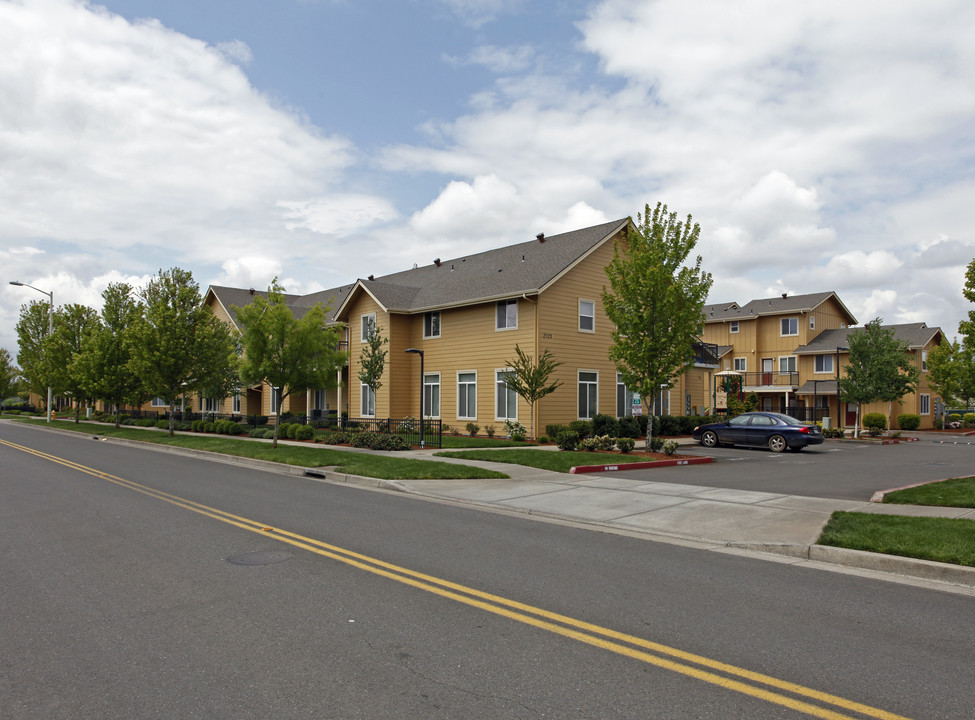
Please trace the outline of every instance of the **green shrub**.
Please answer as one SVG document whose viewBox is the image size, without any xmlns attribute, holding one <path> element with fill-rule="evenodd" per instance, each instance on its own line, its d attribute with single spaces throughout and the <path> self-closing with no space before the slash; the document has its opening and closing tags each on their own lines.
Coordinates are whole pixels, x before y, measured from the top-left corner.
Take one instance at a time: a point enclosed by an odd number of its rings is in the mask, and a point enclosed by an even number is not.
<svg viewBox="0 0 975 720">
<path fill-rule="evenodd" d="M 200 420 L 194 420 L 191 424 L 192 431 L 197 432 L 203 432 L 204 421 Z"/>
<path fill-rule="evenodd" d="M 169 430 L 169 421 L 164 419 L 162 420 L 156 420 L 154 424 L 156 428 L 160 429 Z"/>
<path fill-rule="evenodd" d="M 545 426 L 545 434 L 550 437 L 557 438 L 560 433 L 569 429 L 568 426 L 560 424 L 549 424 Z"/>
<path fill-rule="evenodd" d="M 577 433 L 581 439 L 592 435 L 593 431 L 592 422 L 588 420 L 574 420 L 569 423 L 569 429 Z"/>
<path fill-rule="evenodd" d="M 179 421 L 174 424 L 174 430 L 187 432 L 193 430 L 190 422 Z"/>
<path fill-rule="evenodd" d="M 920 416 L 916 414 L 903 414 L 897 416 L 897 423 L 900 429 L 909 431 L 918 429 L 920 425 Z"/>
<path fill-rule="evenodd" d="M 662 437 L 656 435 L 651 437 L 649 450 L 652 452 L 661 452 L 664 446 L 664 441 Z"/>
<path fill-rule="evenodd" d="M 950 413 L 947 419 L 951 422 L 960 422 L 962 421 L 962 417 L 960 414 L 956 413 Z"/>
<path fill-rule="evenodd" d="M 592 430 L 594 436 L 598 436 L 609 435 L 613 437 L 619 435 L 619 421 L 614 417 L 603 414 L 596 414 L 592 420 Z"/>
<path fill-rule="evenodd" d="M 558 448 L 565 451 L 573 451 L 578 447 L 580 440 L 579 433 L 575 431 L 566 429 L 560 432 L 556 437 L 555 441 Z"/>
<path fill-rule="evenodd" d="M 505 420 L 504 425 L 505 431 L 510 439 L 514 441 L 524 441 L 527 436 L 527 430 L 519 421 Z"/>
<path fill-rule="evenodd" d="M 578 445 L 579 450 L 587 452 L 596 452 L 599 448 L 599 441 L 595 436 L 581 439 Z"/>
<path fill-rule="evenodd" d="M 157 426 L 157 421 L 153 419 L 149 418 L 143 418 L 135 421 L 135 425 L 139 427 L 153 427 Z"/>
<path fill-rule="evenodd" d="M 886 417 L 881 413 L 868 413 L 863 418 L 863 426 L 871 436 L 876 436 L 881 434 L 887 427 Z"/>
<path fill-rule="evenodd" d="M 537 442 L 541 444 L 546 444 L 551 442 L 551 440 L 548 436 L 544 435 L 542 435 L 537 438 Z"/>
<path fill-rule="evenodd" d="M 671 440 L 663 443 L 662 448 L 663 452 L 667 455 L 670 456 L 674 455 L 677 451 L 679 447 L 679 442 L 675 440 Z"/>
<path fill-rule="evenodd" d="M 655 435 L 666 436 L 675 436 L 680 434 L 681 425 L 679 418 L 669 415 L 661 415 L 654 418 Z"/>
<path fill-rule="evenodd" d="M 845 437 L 845 433 L 843 429 L 838 427 L 832 427 L 828 428 L 823 428 L 822 431 L 824 438 L 841 438 Z"/>
<path fill-rule="evenodd" d="M 216 423 L 212 422 L 204 422 L 204 433 L 216 433 Z"/>
<path fill-rule="evenodd" d="M 637 418 L 631 417 L 621 418 L 619 422 L 619 430 L 618 434 L 620 437 L 631 438 L 636 438 L 641 436 L 640 424 Z"/>
<path fill-rule="evenodd" d="M 249 438 L 263 438 L 265 430 L 262 428 L 254 428 L 249 430 L 247 434 Z"/>
<path fill-rule="evenodd" d="M 966 426 L 970 426 L 975 425 L 975 413 L 965 413 L 963 417 L 963 421 Z"/>
<path fill-rule="evenodd" d="M 488 438 L 493 438 L 495 435 L 496 429 L 494 425 L 485 425 L 485 432 Z"/>
<path fill-rule="evenodd" d="M 295 432 L 295 439 L 305 441 L 314 439 L 315 433 L 315 429 L 309 425 L 299 425 Z"/>
<path fill-rule="evenodd" d="M 620 437 L 616 439 L 616 444 L 622 454 L 626 454 L 632 451 L 635 446 L 635 439 L 628 437 Z"/>
<path fill-rule="evenodd" d="M 473 422 L 468 422 L 465 427 L 470 437 L 475 437 L 480 429 L 480 426 Z"/>
</svg>

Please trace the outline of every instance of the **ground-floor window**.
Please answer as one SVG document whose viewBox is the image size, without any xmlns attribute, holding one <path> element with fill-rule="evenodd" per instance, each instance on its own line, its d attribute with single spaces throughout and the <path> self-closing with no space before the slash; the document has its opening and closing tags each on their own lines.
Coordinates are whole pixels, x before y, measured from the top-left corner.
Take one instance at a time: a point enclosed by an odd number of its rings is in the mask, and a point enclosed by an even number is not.
<svg viewBox="0 0 975 720">
<path fill-rule="evenodd" d="M 235 393 L 232 398 L 232 413 L 239 414 L 241 411 L 241 397 L 240 393 Z"/>
<path fill-rule="evenodd" d="M 654 410 L 655 415 L 670 415 L 670 389 L 662 389 L 657 395 Z"/>
<path fill-rule="evenodd" d="M 278 410 L 278 406 L 280 399 L 280 391 L 278 387 L 270 387 L 270 409 L 269 414 L 276 415 Z"/>
<path fill-rule="evenodd" d="M 374 390 L 368 385 L 363 383 L 361 386 L 361 398 L 360 396 L 361 408 L 360 410 L 363 417 L 374 417 L 376 412 L 376 395 Z"/>
<path fill-rule="evenodd" d="M 593 371 L 578 371 L 578 415 L 579 419 L 591 419 L 598 411 L 598 373 Z"/>
<path fill-rule="evenodd" d="M 440 373 L 430 373 L 424 375 L 423 385 L 424 409 L 425 417 L 430 417 L 435 418 L 440 416 Z"/>
<path fill-rule="evenodd" d="M 626 387 L 622 380 L 622 375 L 617 373 L 617 418 L 632 417 L 633 409 L 634 393 Z"/>
<path fill-rule="evenodd" d="M 210 413 L 215 413 L 219 412 L 220 408 L 220 400 L 217 398 L 203 398 L 203 412 Z"/>
<path fill-rule="evenodd" d="M 168 407 L 168 403 L 166 403 L 164 399 L 160 397 L 154 397 L 151 402 L 151 407 Z"/>
<path fill-rule="evenodd" d="M 513 372 L 506 370 L 496 371 L 496 410 L 495 417 L 499 420 L 509 419 L 513 420 L 517 420 L 517 394 L 512 390 L 507 387 L 505 380 L 508 376 L 513 376 Z"/>
<path fill-rule="evenodd" d="M 458 374 L 458 402 L 457 417 L 460 419 L 476 419 L 476 381 L 477 377 L 476 372 L 463 372 Z"/>
<path fill-rule="evenodd" d="M 920 414 L 925 415 L 930 414 L 930 395 L 926 394 L 920 394 Z"/>
</svg>

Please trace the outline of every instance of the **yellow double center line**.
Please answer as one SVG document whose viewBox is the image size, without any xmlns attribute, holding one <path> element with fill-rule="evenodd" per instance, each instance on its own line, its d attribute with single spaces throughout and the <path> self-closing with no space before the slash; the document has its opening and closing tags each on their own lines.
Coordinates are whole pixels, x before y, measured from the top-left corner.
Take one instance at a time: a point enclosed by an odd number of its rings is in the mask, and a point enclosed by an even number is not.
<svg viewBox="0 0 975 720">
<path fill-rule="evenodd" d="M 903 716 L 803 686 L 545 610 L 422 573 L 214 508 L 131 481 L 40 451 L 0 439 L 0 444 L 48 460 L 245 530 L 272 537 L 276 540 L 398 582 L 513 620 L 668 670 L 816 717 L 831 720 L 853 720 L 858 717 L 875 718 L 879 720 L 909 720 Z"/>
</svg>

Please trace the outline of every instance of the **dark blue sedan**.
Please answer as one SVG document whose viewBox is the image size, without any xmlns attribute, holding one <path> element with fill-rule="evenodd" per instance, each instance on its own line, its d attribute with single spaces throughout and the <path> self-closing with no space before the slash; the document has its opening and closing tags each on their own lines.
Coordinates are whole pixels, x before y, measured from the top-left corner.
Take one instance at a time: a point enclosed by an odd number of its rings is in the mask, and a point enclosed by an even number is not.
<svg viewBox="0 0 975 720">
<path fill-rule="evenodd" d="M 787 448 L 793 451 L 799 451 L 808 445 L 821 444 L 824 439 L 819 425 L 805 423 L 785 414 L 770 412 L 747 412 L 731 418 L 725 421 L 698 426 L 693 430 L 692 437 L 706 447 L 711 448 L 721 445 L 743 445 L 765 447 L 776 453 L 782 452 Z"/>
</svg>

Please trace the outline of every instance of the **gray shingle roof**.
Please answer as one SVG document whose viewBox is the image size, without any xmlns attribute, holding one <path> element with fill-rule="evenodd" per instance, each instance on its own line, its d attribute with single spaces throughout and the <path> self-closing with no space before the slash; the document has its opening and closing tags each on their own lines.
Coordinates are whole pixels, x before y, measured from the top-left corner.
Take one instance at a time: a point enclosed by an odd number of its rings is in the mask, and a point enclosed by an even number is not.
<svg viewBox="0 0 975 720">
<path fill-rule="evenodd" d="M 848 314 L 851 321 L 855 323 L 855 318 L 839 299 L 835 292 L 831 291 L 791 296 L 790 295 L 752 300 L 743 306 L 733 302 L 705 305 L 704 310 L 706 322 L 737 320 L 749 319 L 757 316 L 795 312 L 808 312 L 813 310 L 832 296 Z"/>
<path fill-rule="evenodd" d="M 327 315 L 329 323 L 335 323 L 335 314 L 353 286 L 346 285 L 341 287 L 329 289 L 306 295 L 284 294 L 285 300 L 296 318 L 300 318 L 312 307 L 319 302 L 329 307 Z M 236 312 L 233 308 L 246 306 L 257 296 L 266 297 L 268 292 L 249 289 L 245 289 L 211 285 L 208 292 L 212 292 L 220 304 L 225 308 L 235 325 L 237 324 Z"/>
<path fill-rule="evenodd" d="M 853 328 L 833 329 L 823 331 L 811 342 L 796 349 L 794 354 L 820 354 L 834 352 L 839 348 L 847 349 L 849 334 L 861 331 L 863 327 L 851 327 Z M 897 339 L 907 341 L 909 347 L 913 349 L 922 348 L 936 336 L 942 332 L 939 327 L 929 327 L 924 323 L 901 324 L 883 325 L 884 329 L 892 329 Z"/>
<path fill-rule="evenodd" d="M 467 256 L 463 256 L 368 280 L 358 281 L 386 308 L 392 311 L 413 312 L 510 297 L 542 290 L 557 277 L 601 243 L 626 226 L 628 219 L 620 220 L 548 237 L 544 241 L 534 240 Z"/>
</svg>

